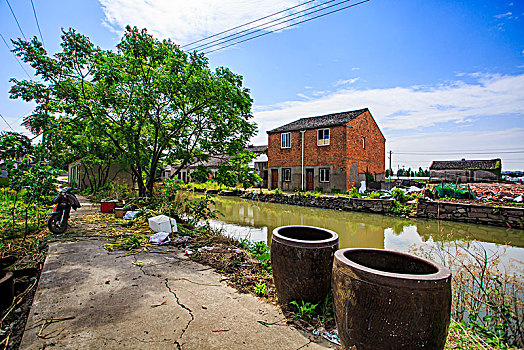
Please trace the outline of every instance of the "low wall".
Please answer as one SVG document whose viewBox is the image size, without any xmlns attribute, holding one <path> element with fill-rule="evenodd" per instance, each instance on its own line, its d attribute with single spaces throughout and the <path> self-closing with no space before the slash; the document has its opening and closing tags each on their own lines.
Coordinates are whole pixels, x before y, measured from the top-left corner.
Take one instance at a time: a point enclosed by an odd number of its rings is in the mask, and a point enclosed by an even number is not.
<svg viewBox="0 0 524 350">
<path fill-rule="evenodd" d="M 456 221 L 479 224 L 484 224 L 524 229 L 524 208 L 507 207 L 501 206 L 491 207 L 471 204 L 451 203 L 446 202 L 430 201 L 420 198 L 417 207 L 417 217 L 423 218 Z"/>
<path fill-rule="evenodd" d="M 297 195 L 278 195 L 254 194 L 245 198 L 267 202 L 321 208 L 348 211 L 357 211 L 384 214 L 390 213 L 393 204 L 393 200 L 370 199 L 352 198 L 341 196 L 321 196 L 317 197 L 313 196 Z"/>
</svg>

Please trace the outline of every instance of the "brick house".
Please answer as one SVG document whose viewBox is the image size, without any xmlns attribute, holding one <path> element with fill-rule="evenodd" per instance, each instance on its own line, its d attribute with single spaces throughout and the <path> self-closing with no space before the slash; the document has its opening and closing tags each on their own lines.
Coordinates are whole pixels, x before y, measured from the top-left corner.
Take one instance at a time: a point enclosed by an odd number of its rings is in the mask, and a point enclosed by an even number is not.
<svg viewBox="0 0 524 350">
<path fill-rule="evenodd" d="M 485 160 L 466 160 L 466 159 L 451 161 L 433 161 L 429 169 L 430 171 L 430 182 L 437 182 L 445 181 L 460 182 L 497 182 L 501 180 L 501 158 Z"/>
<path fill-rule="evenodd" d="M 221 164 L 228 161 L 228 160 L 233 157 L 222 154 L 211 156 L 208 161 L 199 161 L 192 164 L 181 169 L 178 174 L 177 179 L 186 183 L 195 179 L 191 179 L 191 173 L 195 171 L 200 164 L 208 168 L 211 172 L 210 180 L 213 179 Z M 267 165 L 268 164 L 267 153 L 268 145 L 263 145 L 259 146 L 249 145 L 246 149 L 255 154 L 255 157 L 249 166 L 255 173 L 261 177 L 262 181 L 256 184 L 255 187 L 267 187 L 268 174 Z M 175 165 L 168 165 L 162 168 L 160 180 L 164 180 L 173 176 L 179 166 Z"/>
<path fill-rule="evenodd" d="M 313 190 L 320 187 L 324 193 L 334 189 L 346 191 L 365 179 L 366 170 L 374 175 L 377 181 L 383 180 L 385 171 L 385 139 L 377 124 L 368 109 L 364 109 L 301 119 L 268 131 L 268 168 L 269 174 L 268 189 L 278 188 L 289 191 L 298 190 Z"/>
</svg>

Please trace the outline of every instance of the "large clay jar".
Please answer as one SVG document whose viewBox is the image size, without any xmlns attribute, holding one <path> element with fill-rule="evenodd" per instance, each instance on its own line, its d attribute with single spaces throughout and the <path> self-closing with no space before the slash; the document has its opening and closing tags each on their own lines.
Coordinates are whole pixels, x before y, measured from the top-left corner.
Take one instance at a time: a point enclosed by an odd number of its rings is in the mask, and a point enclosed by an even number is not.
<svg viewBox="0 0 524 350">
<path fill-rule="evenodd" d="M 271 261 L 274 280 L 278 298 L 280 303 L 285 304 L 295 300 L 309 302 L 316 304 L 323 302 L 330 289 L 332 267 L 334 254 L 338 247 L 338 234 L 326 229 L 308 226 L 285 226 L 274 229 L 271 244 Z"/>
<path fill-rule="evenodd" d="M 451 303 L 451 271 L 428 260 L 405 253 L 376 249 L 344 249 L 336 251 L 334 260 L 332 284 L 336 322 L 342 345 L 346 349 L 350 349 L 354 346 L 359 350 L 374 349 L 444 349 L 450 319 Z"/>
<path fill-rule="evenodd" d="M 13 272 L 0 270 L 0 314 L 5 310 L 10 307 L 14 297 L 14 287 Z"/>
</svg>

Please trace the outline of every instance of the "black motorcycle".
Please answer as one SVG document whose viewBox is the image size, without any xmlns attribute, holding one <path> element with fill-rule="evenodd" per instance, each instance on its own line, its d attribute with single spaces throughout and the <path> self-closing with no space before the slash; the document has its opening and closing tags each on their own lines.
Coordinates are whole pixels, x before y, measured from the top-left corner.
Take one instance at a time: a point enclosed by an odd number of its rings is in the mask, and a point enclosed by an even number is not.
<svg viewBox="0 0 524 350">
<path fill-rule="evenodd" d="M 80 208 L 80 204 L 76 196 L 72 193 L 73 187 L 66 187 L 52 200 L 55 205 L 48 221 L 48 227 L 51 232 L 56 234 L 60 234 L 64 232 L 67 228 L 69 216 L 72 207 L 75 211 Z"/>
</svg>

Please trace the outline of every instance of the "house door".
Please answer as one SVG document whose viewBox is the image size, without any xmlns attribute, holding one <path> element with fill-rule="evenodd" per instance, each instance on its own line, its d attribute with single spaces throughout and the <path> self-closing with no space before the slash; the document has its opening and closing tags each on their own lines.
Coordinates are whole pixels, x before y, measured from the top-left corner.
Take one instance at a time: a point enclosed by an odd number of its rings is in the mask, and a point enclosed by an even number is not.
<svg viewBox="0 0 524 350">
<path fill-rule="evenodd" d="M 272 173 L 271 180 L 271 189 L 275 189 L 278 188 L 278 169 L 272 169 L 271 172 Z"/>
<path fill-rule="evenodd" d="M 309 191 L 314 189 L 314 169 L 306 169 L 306 190 Z"/>
</svg>

